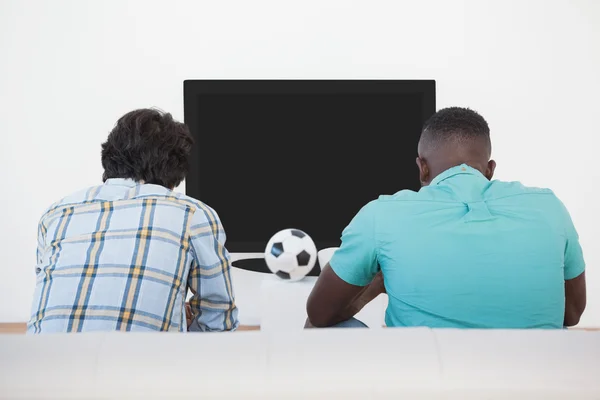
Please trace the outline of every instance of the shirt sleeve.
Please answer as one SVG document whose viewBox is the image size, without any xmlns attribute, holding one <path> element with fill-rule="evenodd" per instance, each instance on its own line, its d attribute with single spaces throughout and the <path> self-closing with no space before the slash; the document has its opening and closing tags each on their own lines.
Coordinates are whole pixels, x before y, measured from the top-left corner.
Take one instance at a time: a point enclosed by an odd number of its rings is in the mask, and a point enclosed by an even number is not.
<svg viewBox="0 0 600 400">
<path fill-rule="evenodd" d="M 188 278 L 188 285 L 194 294 L 189 302 L 196 319 L 192 322 L 191 331 L 231 331 L 236 330 L 239 324 L 238 315 L 231 278 L 231 262 L 230 255 L 225 247 L 226 235 L 219 218 L 215 211 L 204 205 L 196 211 L 191 229 L 191 242 L 193 258 Z"/>
<path fill-rule="evenodd" d="M 340 248 L 335 252 L 330 261 L 330 265 L 333 270 L 341 279 L 350 284 L 357 286 L 366 286 L 371 282 L 379 270 L 377 254 L 375 223 L 375 202 L 371 202 L 361 209 L 342 233 L 341 244 Z"/>
<path fill-rule="evenodd" d="M 585 270 L 585 263 L 581 246 L 580 247 L 579 237 L 573 223 L 570 215 L 563 203 L 559 201 L 562 220 L 566 236 L 566 241 L 564 255 L 564 280 L 570 280 L 575 278 L 582 274 Z"/>
</svg>

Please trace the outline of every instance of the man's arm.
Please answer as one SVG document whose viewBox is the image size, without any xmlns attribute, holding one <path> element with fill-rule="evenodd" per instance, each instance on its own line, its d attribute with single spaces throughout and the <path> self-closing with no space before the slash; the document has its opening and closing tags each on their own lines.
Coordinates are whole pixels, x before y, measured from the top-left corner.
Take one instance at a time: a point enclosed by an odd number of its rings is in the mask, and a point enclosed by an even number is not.
<svg viewBox="0 0 600 400">
<path fill-rule="evenodd" d="M 564 326 L 569 327 L 577 325 L 586 307 L 586 290 L 585 271 L 576 278 L 565 281 L 565 307 Z"/>
<path fill-rule="evenodd" d="M 383 278 L 379 272 L 376 247 L 374 201 L 363 207 L 344 231 L 342 235 L 342 245 L 334 254 L 330 262 L 322 271 L 310 295 L 307 303 L 308 325 L 319 327 L 328 327 L 351 318 L 370 301 L 385 291 L 383 284 Z"/>
<path fill-rule="evenodd" d="M 350 284 L 339 278 L 328 263 L 321 273 L 309 297 L 307 304 L 307 310 L 308 316 L 307 327 L 328 327 L 347 320 L 355 316 L 367 304 L 381 294 L 385 293 L 385 289 L 381 272 L 378 273 L 371 283 L 363 287 Z"/>
<path fill-rule="evenodd" d="M 571 218 L 566 208 L 561 201 L 560 205 L 565 229 L 566 239 L 564 254 L 565 303 L 564 326 L 568 327 L 577 325 L 586 307 L 586 294 L 585 263 L 582 250 L 579 241 L 579 237 Z"/>
<path fill-rule="evenodd" d="M 195 331 L 232 331 L 238 328 L 238 312 L 235 301 L 230 271 L 231 267 L 230 256 L 225 246 L 226 235 L 216 212 L 205 205 L 203 208 L 197 210 L 194 216 L 194 223 L 191 229 L 191 249 L 193 253 L 193 259 L 188 278 L 188 285 L 193 295 L 189 302 L 190 307 L 193 317 L 190 330 Z"/>
</svg>

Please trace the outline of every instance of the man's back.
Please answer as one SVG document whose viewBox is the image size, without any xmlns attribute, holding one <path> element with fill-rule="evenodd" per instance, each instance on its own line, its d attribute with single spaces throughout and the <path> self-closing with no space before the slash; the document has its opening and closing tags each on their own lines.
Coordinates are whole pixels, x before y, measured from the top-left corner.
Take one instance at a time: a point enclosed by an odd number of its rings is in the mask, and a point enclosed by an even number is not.
<svg viewBox="0 0 600 400">
<path fill-rule="evenodd" d="M 391 196 L 383 196 L 362 208 L 342 233 L 342 244 L 322 272 L 307 302 L 308 321 L 314 326 L 333 326 L 349 319 L 368 302 L 384 291 L 390 296 L 386 317 L 387 326 L 412 326 L 478 328 L 558 328 L 577 325 L 586 305 L 585 266 L 577 234 L 568 213 L 560 201 L 549 190 L 525 188 L 520 183 L 492 182 L 496 163 L 491 157 L 492 147 L 489 124 L 479 113 L 464 107 L 448 107 L 438 111 L 425 122 L 418 144 L 416 161 L 422 188 L 419 192 L 403 191 Z"/>
<path fill-rule="evenodd" d="M 331 259 L 331 266 L 338 276 L 348 283 L 361 286 L 367 284 L 370 277 L 360 269 L 346 268 L 360 252 L 359 246 L 372 246 L 379 267 L 383 273 L 389 304 L 385 319 L 388 326 L 414 326 L 480 328 L 559 328 L 563 326 L 565 296 L 564 281 L 578 276 L 584 269 L 583 257 L 570 217 L 558 199 L 548 190 L 526 188 L 519 184 L 487 180 L 481 173 L 464 164 L 444 172 L 418 192 L 403 191 L 391 196 L 384 196 L 364 207 L 347 229 L 352 232 L 372 230 L 373 242 L 353 245 L 345 231 L 344 245 Z"/>
<path fill-rule="evenodd" d="M 202 310 L 198 323 L 206 330 L 228 330 L 236 328 L 237 316 L 229 273 L 229 256 L 224 247 L 225 236 L 216 212 L 200 202 L 157 185 L 139 184 L 127 179 L 110 179 L 104 184 L 69 196 L 49 209 L 42 218 L 39 228 L 37 278 L 31 317 L 27 330 L 32 333 L 122 330 L 172 330 L 181 331 L 186 329 L 184 304 L 188 286 L 199 294 L 197 308 Z"/>
</svg>

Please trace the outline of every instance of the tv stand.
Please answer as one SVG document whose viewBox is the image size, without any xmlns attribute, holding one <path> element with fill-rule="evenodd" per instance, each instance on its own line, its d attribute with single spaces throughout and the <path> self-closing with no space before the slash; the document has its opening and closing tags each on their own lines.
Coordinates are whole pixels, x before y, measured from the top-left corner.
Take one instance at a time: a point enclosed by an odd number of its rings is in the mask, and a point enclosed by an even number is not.
<svg viewBox="0 0 600 400">
<path fill-rule="evenodd" d="M 232 266 L 238 268 L 251 271 L 272 274 L 268 267 L 264 258 L 253 258 L 251 259 L 245 259 L 237 260 L 232 262 Z M 318 276 L 321 269 L 317 260 L 313 268 L 307 276 Z"/>
</svg>

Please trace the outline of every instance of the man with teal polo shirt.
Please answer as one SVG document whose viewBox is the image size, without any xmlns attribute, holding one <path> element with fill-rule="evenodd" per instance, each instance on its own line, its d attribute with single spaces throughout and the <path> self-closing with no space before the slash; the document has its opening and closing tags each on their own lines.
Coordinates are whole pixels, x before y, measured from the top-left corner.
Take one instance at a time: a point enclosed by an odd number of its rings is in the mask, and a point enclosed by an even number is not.
<svg viewBox="0 0 600 400">
<path fill-rule="evenodd" d="M 491 181 L 496 164 L 491 159 L 491 146 L 488 123 L 477 113 L 468 109 L 454 107 L 440 110 L 425 124 L 419 144 L 417 162 L 423 187 L 417 192 L 406 190 L 374 200 L 362 208 L 343 232 L 341 247 L 323 270 L 309 298 L 307 306 L 309 324 L 318 327 L 363 325 L 352 317 L 368 302 L 385 291 L 389 297 L 385 324 L 392 327 L 415 326 L 465 328 L 560 328 L 577 324 L 586 304 L 585 265 L 577 233 L 565 207 L 550 190 L 525 187 L 517 182 Z"/>
</svg>

